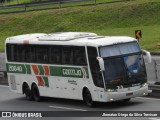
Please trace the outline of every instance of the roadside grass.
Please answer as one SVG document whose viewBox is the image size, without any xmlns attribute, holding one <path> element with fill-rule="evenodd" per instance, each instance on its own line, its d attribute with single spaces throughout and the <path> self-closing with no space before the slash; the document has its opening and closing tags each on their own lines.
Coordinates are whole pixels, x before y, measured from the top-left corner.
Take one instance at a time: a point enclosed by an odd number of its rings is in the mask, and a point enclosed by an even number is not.
<svg viewBox="0 0 160 120">
<path fill-rule="evenodd" d="M 4 15 L 0 15 L 0 51 L 4 51 L 4 43 L 6 38 L 11 36 L 23 34 L 34 33 L 46 33 L 66 31 L 83 31 L 94 32 L 100 35 L 112 36 L 114 35 L 119 36 L 123 35 L 124 36 L 128 36 L 135 37 L 134 33 L 136 29 L 142 29 L 142 38 L 140 41 L 141 47 L 150 51 L 160 51 L 156 46 L 160 41 L 160 2 L 159 0 L 131 0 L 124 2 L 110 2 L 110 3 L 86 6 L 69 7 L 58 9 L 45 10 L 22 13 L 8 14 Z"/>
</svg>

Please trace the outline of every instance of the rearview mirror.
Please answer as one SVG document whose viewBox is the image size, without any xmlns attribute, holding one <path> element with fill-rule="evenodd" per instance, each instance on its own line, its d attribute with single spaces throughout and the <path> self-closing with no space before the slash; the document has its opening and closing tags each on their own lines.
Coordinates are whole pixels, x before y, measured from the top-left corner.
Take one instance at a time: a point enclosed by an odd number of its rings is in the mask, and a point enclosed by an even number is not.
<svg viewBox="0 0 160 120">
<path fill-rule="evenodd" d="M 150 52 L 143 49 L 142 50 L 145 54 L 146 52 L 147 62 L 150 63 L 152 62 L 152 58 Z"/>
<path fill-rule="evenodd" d="M 97 60 L 99 61 L 100 71 L 102 71 L 100 72 L 105 71 L 104 63 L 103 58 L 99 57 L 97 57 Z"/>
</svg>

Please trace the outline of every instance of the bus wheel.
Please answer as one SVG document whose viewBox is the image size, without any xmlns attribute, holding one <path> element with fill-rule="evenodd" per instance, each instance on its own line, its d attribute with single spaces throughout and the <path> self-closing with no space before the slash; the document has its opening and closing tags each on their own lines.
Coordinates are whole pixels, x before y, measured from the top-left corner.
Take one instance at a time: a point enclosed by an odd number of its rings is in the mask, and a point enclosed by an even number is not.
<svg viewBox="0 0 160 120">
<path fill-rule="evenodd" d="M 87 106 L 92 107 L 94 106 L 94 102 L 93 102 L 91 94 L 89 90 L 87 88 L 84 92 L 83 97 L 84 101 Z"/>
<path fill-rule="evenodd" d="M 27 83 L 26 85 L 25 83 L 24 88 L 24 93 L 26 97 L 27 100 L 33 100 L 32 92 L 31 91 Z"/>
<path fill-rule="evenodd" d="M 40 95 L 39 90 L 36 84 L 33 84 L 32 89 L 33 99 L 38 102 L 42 100 L 41 99 Z"/>
</svg>

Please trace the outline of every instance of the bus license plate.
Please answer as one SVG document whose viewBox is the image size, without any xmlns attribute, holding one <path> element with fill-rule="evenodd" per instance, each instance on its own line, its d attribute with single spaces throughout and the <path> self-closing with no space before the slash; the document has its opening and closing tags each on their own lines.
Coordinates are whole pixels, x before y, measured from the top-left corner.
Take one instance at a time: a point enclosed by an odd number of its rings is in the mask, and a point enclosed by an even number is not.
<svg viewBox="0 0 160 120">
<path fill-rule="evenodd" d="M 126 96 L 132 96 L 134 94 L 132 93 L 127 93 Z"/>
</svg>

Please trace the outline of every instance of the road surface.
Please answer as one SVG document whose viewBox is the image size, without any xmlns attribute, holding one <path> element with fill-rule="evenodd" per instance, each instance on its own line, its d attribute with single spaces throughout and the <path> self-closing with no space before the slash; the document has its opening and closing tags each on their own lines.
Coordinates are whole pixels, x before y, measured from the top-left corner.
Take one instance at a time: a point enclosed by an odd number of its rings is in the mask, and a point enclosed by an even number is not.
<svg viewBox="0 0 160 120">
<path fill-rule="evenodd" d="M 154 111 L 154 113 L 158 113 L 160 110 L 160 99 L 156 98 L 148 97 L 142 97 L 134 98 L 129 102 L 123 103 L 119 102 L 109 103 L 99 103 L 96 107 L 92 108 L 90 108 L 84 105 L 85 104 L 81 101 L 64 99 L 50 98 L 45 98 L 42 102 L 28 101 L 25 99 L 24 95 L 10 92 L 8 86 L 0 85 L 0 111 L 45 111 L 58 111 L 62 113 L 63 113 L 62 116 L 63 118 L 64 111 L 77 111 L 81 112 L 96 111 L 104 111 L 104 113 L 107 112 L 111 111 L 115 112 L 132 111 L 139 111 L 143 112 L 148 111 Z M 160 120 L 160 117 L 140 117 L 140 119 L 149 120 Z M 117 119 L 119 120 L 121 120 L 121 119 L 125 120 L 124 118 L 125 117 L 121 117 Z M 130 117 L 126 119 L 127 120 L 131 120 L 134 118 Z M 84 119 L 81 117 L 74 117 L 77 119 Z M 113 117 L 106 118 L 112 120 L 113 120 Z M 4 120 L 7 118 L 0 118 L 0 120 Z M 57 118 L 61 120 L 60 116 Z M 100 120 L 105 118 L 101 117 L 103 118 L 99 118 Z M 88 120 L 90 120 L 91 119 L 87 117 Z M 70 120 L 73 119 L 72 116 Z M 12 118 L 8 118 L 9 120 Z M 115 118 L 116 120 L 117 118 L 117 117 Z M 49 119 L 51 118 L 46 118 Z M 137 119 L 136 117 L 135 120 Z"/>
</svg>

